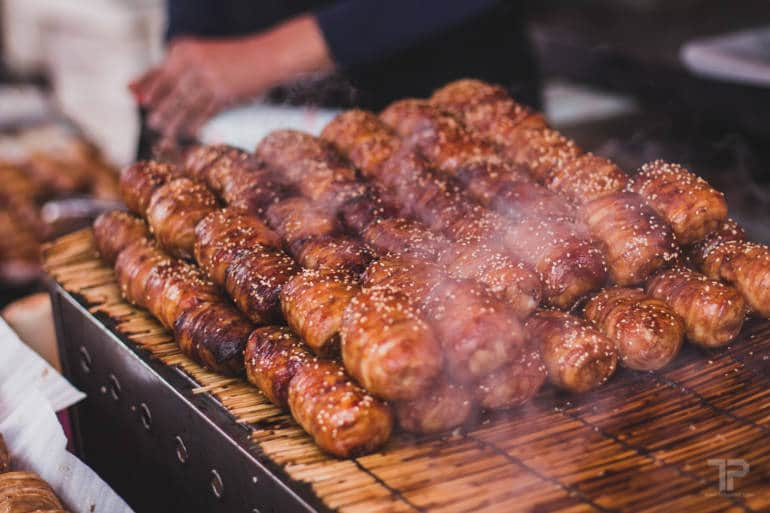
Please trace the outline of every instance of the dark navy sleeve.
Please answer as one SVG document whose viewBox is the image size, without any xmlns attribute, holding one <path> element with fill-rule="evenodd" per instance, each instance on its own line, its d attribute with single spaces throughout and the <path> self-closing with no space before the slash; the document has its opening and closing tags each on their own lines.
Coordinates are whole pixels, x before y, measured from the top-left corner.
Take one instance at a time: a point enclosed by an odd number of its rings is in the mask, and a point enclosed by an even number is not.
<svg viewBox="0 0 770 513">
<path fill-rule="evenodd" d="M 449 28 L 494 6 L 499 0 L 340 0 L 315 12 L 317 21 L 336 63 L 344 67 L 353 66 L 371 61 L 417 43 L 421 38 Z"/>
<path fill-rule="evenodd" d="M 179 36 L 198 36 L 202 37 L 218 35 L 219 30 L 216 24 L 217 19 L 216 12 L 216 2 L 212 0 L 167 0 L 167 26 L 166 37 L 167 41 Z"/>
</svg>

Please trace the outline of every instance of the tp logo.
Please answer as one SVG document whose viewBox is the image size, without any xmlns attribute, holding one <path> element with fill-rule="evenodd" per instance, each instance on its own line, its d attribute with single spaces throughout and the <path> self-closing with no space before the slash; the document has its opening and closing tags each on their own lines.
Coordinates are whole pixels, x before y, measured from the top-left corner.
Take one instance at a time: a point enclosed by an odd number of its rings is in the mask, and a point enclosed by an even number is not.
<svg viewBox="0 0 770 513">
<path fill-rule="evenodd" d="M 739 477 L 744 477 L 749 472 L 750 468 L 749 463 L 742 459 L 709 459 L 707 463 L 711 466 L 717 466 L 719 470 L 719 489 L 720 493 L 732 493 L 734 490 L 734 478 Z"/>
</svg>

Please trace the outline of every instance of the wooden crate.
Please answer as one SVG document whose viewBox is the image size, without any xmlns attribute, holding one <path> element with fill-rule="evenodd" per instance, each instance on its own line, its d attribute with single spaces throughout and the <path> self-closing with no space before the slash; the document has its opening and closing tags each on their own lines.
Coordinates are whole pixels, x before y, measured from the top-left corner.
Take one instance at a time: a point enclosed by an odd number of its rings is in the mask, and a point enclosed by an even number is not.
<svg viewBox="0 0 770 513">
<path fill-rule="evenodd" d="M 115 323 L 115 330 L 168 365 L 179 367 L 198 383 L 197 393 L 211 393 L 238 423 L 248 425 L 260 457 L 279 467 L 296 483 L 309 486 L 319 502 L 339 512 L 441 512 L 524 511 L 543 512 L 624 511 L 665 512 L 770 511 L 770 321 L 749 321 L 740 337 L 728 348 L 714 352 L 688 347 L 667 370 L 651 373 L 621 371 L 605 386 L 590 395 L 575 397 L 547 388 L 527 406 L 482 417 L 466 429 L 439 437 L 417 437 L 398 432 L 381 452 L 350 460 L 339 460 L 323 455 L 303 431 L 266 401 L 260 392 L 240 379 L 228 379 L 208 372 L 181 354 L 173 340 L 148 314 L 127 304 L 121 297 L 112 270 L 98 259 L 89 229 L 59 239 L 44 250 L 45 266 L 52 278 L 69 292 L 76 294 L 91 312 L 105 314 Z M 746 474 L 720 484 L 720 462 L 724 462 L 727 477 L 749 465 Z"/>
</svg>

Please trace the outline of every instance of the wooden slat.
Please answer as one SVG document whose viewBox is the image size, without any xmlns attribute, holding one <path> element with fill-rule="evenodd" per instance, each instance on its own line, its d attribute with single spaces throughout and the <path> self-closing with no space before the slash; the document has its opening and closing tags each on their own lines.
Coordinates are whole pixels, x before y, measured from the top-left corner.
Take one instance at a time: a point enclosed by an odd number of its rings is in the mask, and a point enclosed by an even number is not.
<svg viewBox="0 0 770 513">
<path fill-rule="evenodd" d="M 198 383 L 193 393 L 210 394 L 239 423 L 249 426 L 257 455 L 280 465 L 293 480 L 306 483 L 329 508 L 347 513 L 394 512 L 456 512 L 526 511 L 571 513 L 628 511 L 661 512 L 680 511 L 729 512 L 770 510 L 770 322 L 749 322 L 742 338 L 724 351 L 686 350 L 670 367 L 659 373 L 621 372 L 603 388 L 585 397 L 570 397 L 548 388 L 529 405 L 481 418 L 475 426 L 440 437 L 416 437 L 398 432 L 381 452 L 352 460 L 337 460 L 324 455 L 286 413 L 279 411 L 257 390 L 244 381 L 213 374 L 182 355 L 172 337 L 149 314 L 123 302 L 112 270 L 99 261 L 89 229 L 63 237 L 43 249 L 47 273 L 126 340 L 143 348 L 165 364 L 178 367 Z M 707 462 L 717 458 L 746 460 L 752 466 L 748 476 L 737 478 L 734 492 L 720 494 L 718 469 Z"/>
</svg>

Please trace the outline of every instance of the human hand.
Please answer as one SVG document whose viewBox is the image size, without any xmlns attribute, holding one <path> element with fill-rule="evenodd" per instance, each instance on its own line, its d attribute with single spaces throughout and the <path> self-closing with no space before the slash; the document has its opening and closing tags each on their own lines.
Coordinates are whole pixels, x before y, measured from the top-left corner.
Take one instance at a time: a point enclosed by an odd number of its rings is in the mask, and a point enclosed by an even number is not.
<svg viewBox="0 0 770 513">
<path fill-rule="evenodd" d="M 163 62 L 128 85 L 139 103 L 149 111 L 148 125 L 166 137 L 195 136 L 200 128 L 211 116 L 228 107 L 257 97 L 271 87 L 296 78 L 304 73 L 330 70 L 333 65 L 322 36 L 313 17 L 300 16 L 266 33 L 240 38 L 215 39 L 183 38 L 173 41 Z"/>
</svg>

